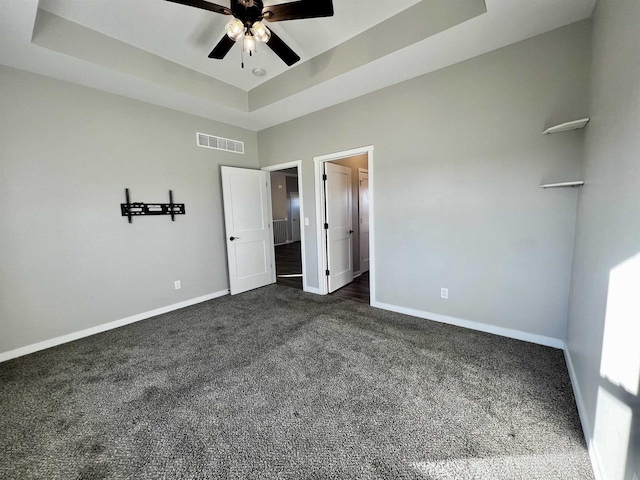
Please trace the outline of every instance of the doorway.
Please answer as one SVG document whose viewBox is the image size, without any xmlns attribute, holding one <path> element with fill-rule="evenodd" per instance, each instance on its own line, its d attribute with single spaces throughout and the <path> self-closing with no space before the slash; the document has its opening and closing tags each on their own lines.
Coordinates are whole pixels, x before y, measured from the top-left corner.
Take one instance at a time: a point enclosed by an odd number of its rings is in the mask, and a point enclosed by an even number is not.
<svg viewBox="0 0 640 480">
<path fill-rule="evenodd" d="M 373 147 L 362 148 L 314 158 L 316 170 L 316 197 L 318 228 L 318 242 L 319 250 L 318 267 L 321 274 L 319 279 L 321 293 L 369 304 L 374 298 L 372 294 L 373 260 L 370 256 L 372 249 L 371 220 L 371 176 Z"/>
<path fill-rule="evenodd" d="M 303 216 L 302 211 L 302 189 L 300 173 L 300 162 L 291 162 L 283 164 L 262 168 L 268 172 L 270 179 L 271 211 L 274 252 L 275 282 L 278 284 L 303 290 L 305 285 L 303 260 L 304 256 L 303 227 L 301 220 Z"/>
</svg>

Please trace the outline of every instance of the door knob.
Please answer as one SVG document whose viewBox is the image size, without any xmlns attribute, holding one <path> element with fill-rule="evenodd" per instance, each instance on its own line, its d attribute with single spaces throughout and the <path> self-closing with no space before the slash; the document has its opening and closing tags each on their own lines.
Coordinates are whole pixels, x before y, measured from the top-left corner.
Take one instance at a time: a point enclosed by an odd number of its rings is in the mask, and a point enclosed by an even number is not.
<svg viewBox="0 0 640 480">
<path fill-rule="evenodd" d="M 349 231 L 350 235 L 351 234 L 355 232 L 352 230 Z"/>
<path fill-rule="evenodd" d="M 235 237 L 231 236 L 230 239 L 230 241 L 233 241 L 239 238 L 240 237 Z"/>
</svg>

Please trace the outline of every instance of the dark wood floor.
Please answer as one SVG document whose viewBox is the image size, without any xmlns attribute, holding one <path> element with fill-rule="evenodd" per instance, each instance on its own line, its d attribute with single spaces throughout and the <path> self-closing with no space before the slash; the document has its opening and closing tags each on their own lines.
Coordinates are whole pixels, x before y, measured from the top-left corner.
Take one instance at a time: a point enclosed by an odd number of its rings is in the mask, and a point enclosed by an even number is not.
<svg viewBox="0 0 640 480">
<path fill-rule="evenodd" d="M 302 290 L 302 277 L 286 278 L 282 278 L 277 275 L 301 274 L 302 270 L 301 255 L 301 242 L 296 242 L 275 247 L 277 283 Z M 331 294 L 334 297 L 352 300 L 362 303 L 370 304 L 369 272 L 366 272 L 355 279 L 351 283 Z"/>
<path fill-rule="evenodd" d="M 338 290 L 332 293 L 331 296 L 341 298 L 352 300 L 362 303 L 369 304 L 370 302 L 370 295 L 369 272 L 365 272 L 350 283 Z"/>
<path fill-rule="evenodd" d="M 275 247 L 276 265 L 276 275 L 277 283 L 283 285 L 295 288 L 302 290 L 302 277 L 286 278 L 282 278 L 277 275 L 302 274 L 301 247 L 301 241 L 287 244 L 278 246 Z"/>
</svg>

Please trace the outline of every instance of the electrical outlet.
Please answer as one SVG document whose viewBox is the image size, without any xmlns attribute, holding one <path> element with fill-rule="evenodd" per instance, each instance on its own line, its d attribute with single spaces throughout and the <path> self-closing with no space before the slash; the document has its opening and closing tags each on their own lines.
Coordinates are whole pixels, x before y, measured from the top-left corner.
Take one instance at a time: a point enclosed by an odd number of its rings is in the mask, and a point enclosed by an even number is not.
<svg viewBox="0 0 640 480">
<path fill-rule="evenodd" d="M 444 299 L 448 299 L 449 297 L 448 298 L 449 293 L 448 292 L 448 288 L 443 288 L 445 287 L 441 288 L 441 298 Z"/>
<path fill-rule="evenodd" d="M 179 280 L 175 281 L 174 284 L 175 290 L 177 290 L 181 289 L 181 281 Z"/>
</svg>

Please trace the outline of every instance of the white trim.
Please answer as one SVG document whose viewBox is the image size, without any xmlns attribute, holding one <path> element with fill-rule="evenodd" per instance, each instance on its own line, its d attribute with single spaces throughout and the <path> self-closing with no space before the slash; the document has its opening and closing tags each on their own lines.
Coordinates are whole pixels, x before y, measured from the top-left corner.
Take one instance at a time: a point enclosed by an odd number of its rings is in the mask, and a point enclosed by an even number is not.
<svg viewBox="0 0 640 480">
<path fill-rule="evenodd" d="M 272 172 L 288 169 L 289 168 L 300 167 L 302 162 L 301 160 L 292 161 L 273 165 L 269 166 L 261 167 L 261 170 Z M 298 177 L 300 173 L 300 170 L 298 170 Z M 285 175 L 287 174 L 282 174 Z"/>
<path fill-rule="evenodd" d="M 306 259 L 305 238 L 306 238 L 304 220 L 304 201 L 302 175 L 302 160 L 293 161 L 269 166 L 262 167 L 261 170 L 269 172 L 273 172 L 295 167 L 298 173 L 297 177 L 298 181 L 298 191 L 300 207 L 300 223 L 302 271 L 303 279 L 303 291 L 312 293 L 316 293 L 316 289 L 310 286 L 309 288 L 306 270 Z M 272 215 L 271 198 L 271 193 L 269 196 L 270 219 Z M 276 269 L 274 264 L 273 273 L 273 281 L 276 282 Z M 272 245 L 273 253 L 273 260 L 275 265 L 275 246 Z M 271 192 L 270 185 L 269 186 L 269 192 Z M 270 174 L 269 176 L 269 183 L 270 181 Z M 271 236 L 273 237 L 273 232 Z"/>
<path fill-rule="evenodd" d="M 574 395 L 581 424 L 592 466 L 596 480 L 605 480 L 601 472 L 599 457 L 594 444 L 591 438 L 591 434 L 592 430 L 589 421 L 589 417 L 587 413 L 582 394 L 578 384 L 577 377 L 568 347 L 566 345 L 564 349 L 564 354 Z"/>
<path fill-rule="evenodd" d="M 362 181 L 362 177 L 366 175 L 369 184 L 369 170 L 362 168 L 358 168 L 358 235 L 359 255 L 360 253 L 359 264 L 360 268 L 359 273 L 361 274 L 370 270 L 371 256 L 371 252 L 369 252 L 369 257 L 368 261 L 369 265 L 367 269 L 363 271 L 363 267 L 362 263 L 363 257 L 362 253 L 360 250 L 361 245 L 362 229 L 362 222 L 363 218 L 360 206 L 361 199 Z M 368 212 L 367 219 L 371 222 L 371 212 Z M 371 230 L 369 230 L 369 234 L 371 235 Z M 368 195 L 370 200 L 371 195 Z M 367 194 L 369 190 L 367 187 Z"/>
<path fill-rule="evenodd" d="M 564 349 L 565 343 L 563 340 L 522 331 L 464 319 L 398 306 L 381 302 L 372 302 L 370 306 L 429 320 L 493 334 L 506 337 L 560 349 Z"/>
<path fill-rule="evenodd" d="M 271 283 L 276 283 L 277 281 L 276 272 L 275 243 L 273 223 L 274 221 L 273 216 L 272 197 L 271 174 L 266 174 L 267 182 L 268 204 L 268 227 L 270 232 L 270 236 L 269 243 L 271 251 L 271 270 L 272 274 Z M 287 234 L 288 237 L 288 231 Z"/>
<path fill-rule="evenodd" d="M 359 155 L 367 154 L 368 158 L 369 186 L 369 212 L 370 234 L 369 244 L 370 258 L 369 264 L 370 278 L 370 303 L 372 306 L 375 301 L 375 262 L 374 195 L 374 146 L 371 145 L 357 148 L 314 157 L 315 190 L 316 216 L 316 236 L 318 271 L 319 293 L 323 295 L 328 294 L 328 289 L 327 278 L 325 274 L 327 261 L 326 256 L 326 242 L 323 234 L 324 212 L 322 207 L 324 204 L 324 192 L 322 186 L 323 164 L 325 162 L 347 158 Z"/>
<path fill-rule="evenodd" d="M 320 295 L 322 295 L 322 293 L 319 288 L 314 287 L 306 286 L 304 290 L 305 292 Z"/>
<path fill-rule="evenodd" d="M 326 270 L 326 255 L 325 242 L 323 239 L 323 228 L 324 214 L 323 210 L 324 200 L 324 190 L 322 184 L 323 167 L 322 162 L 314 158 L 314 172 L 315 194 L 316 218 L 316 240 L 318 279 L 318 290 L 321 295 L 326 295 L 328 292 L 326 278 L 324 274 Z"/>
<path fill-rule="evenodd" d="M 229 294 L 229 290 L 224 290 L 218 292 L 195 298 L 142 313 L 86 329 L 33 344 L 6 352 L 0 353 L 0 363 L 9 360 L 66 343 L 110 330 L 176 310 L 224 296 Z"/>
<path fill-rule="evenodd" d="M 360 270 L 355 272 L 354 273 L 353 275 L 354 279 L 362 275 L 362 271 Z"/>
</svg>

